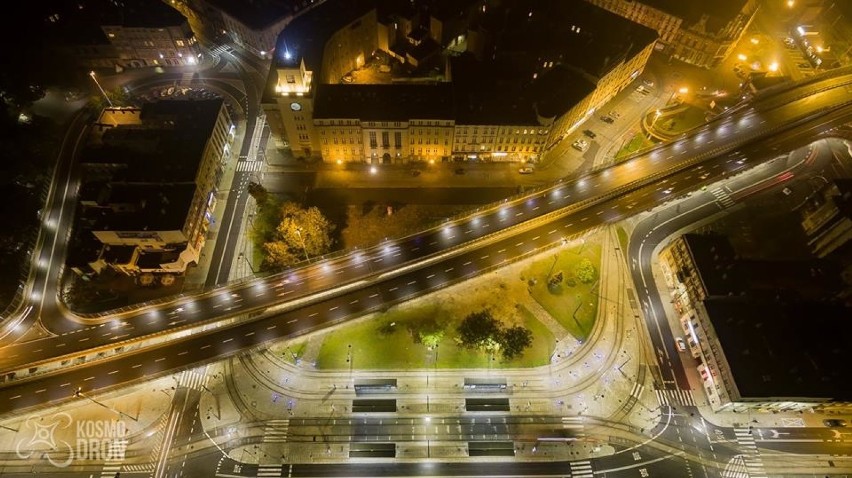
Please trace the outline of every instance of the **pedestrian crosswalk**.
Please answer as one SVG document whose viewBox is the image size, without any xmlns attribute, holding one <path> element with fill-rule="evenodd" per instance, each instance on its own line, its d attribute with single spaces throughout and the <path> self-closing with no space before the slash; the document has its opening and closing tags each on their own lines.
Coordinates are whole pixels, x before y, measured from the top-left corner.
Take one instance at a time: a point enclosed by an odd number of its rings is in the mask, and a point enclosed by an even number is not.
<svg viewBox="0 0 852 478">
<path fill-rule="evenodd" d="M 567 430 L 571 430 L 571 437 L 581 437 L 585 436 L 584 432 L 583 417 L 579 416 L 573 416 L 569 417 L 562 417 L 562 427 Z"/>
<path fill-rule="evenodd" d="M 264 163 L 263 161 L 253 161 L 242 160 L 238 161 L 236 171 L 246 171 L 248 172 L 261 171 L 262 167 Z"/>
<path fill-rule="evenodd" d="M 101 473 L 101 478 L 113 478 L 118 475 L 122 467 L 121 462 L 116 462 L 106 461 Z"/>
<path fill-rule="evenodd" d="M 257 477 L 282 477 L 282 465 L 259 465 Z"/>
<path fill-rule="evenodd" d="M 153 463 L 148 463 L 146 464 L 124 465 L 123 469 L 129 473 L 149 473 L 154 471 L 154 467 Z"/>
<path fill-rule="evenodd" d="M 741 455 L 737 455 L 732 457 L 725 467 L 722 473 L 722 478 L 749 478 L 749 474 L 744 461 Z"/>
<path fill-rule="evenodd" d="M 194 370 L 185 370 L 179 374 L 177 380 L 179 386 L 194 389 L 199 391 L 205 389 L 207 384 L 207 375 L 199 373 Z"/>
<path fill-rule="evenodd" d="M 265 443 L 277 443 L 286 442 L 288 430 L 289 420 L 285 419 L 266 420 L 262 442 Z"/>
<path fill-rule="evenodd" d="M 723 206 L 727 208 L 734 206 L 735 202 L 731 198 L 722 188 L 717 188 L 710 191 L 715 196 L 717 201 Z"/>
<path fill-rule="evenodd" d="M 742 458 L 749 477 L 750 478 L 766 478 L 766 474 L 762 460 L 750 427 L 745 428 L 735 428 L 734 431 L 737 442 L 743 451 Z"/>
<path fill-rule="evenodd" d="M 670 406 L 674 405 L 691 406 L 696 406 L 691 390 L 684 390 L 679 389 L 675 390 L 654 390 L 657 396 L 660 404 Z"/>
<path fill-rule="evenodd" d="M 571 478 L 593 478 L 594 475 L 591 462 L 592 461 L 587 460 L 583 461 L 574 461 L 570 462 Z"/>
</svg>

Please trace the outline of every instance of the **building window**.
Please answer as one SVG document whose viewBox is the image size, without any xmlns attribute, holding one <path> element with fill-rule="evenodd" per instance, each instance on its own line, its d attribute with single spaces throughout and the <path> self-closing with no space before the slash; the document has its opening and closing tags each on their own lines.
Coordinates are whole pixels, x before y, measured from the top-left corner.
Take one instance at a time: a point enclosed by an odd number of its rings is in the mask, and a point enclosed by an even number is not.
<svg viewBox="0 0 852 478">
<path fill-rule="evenodd" d="M 402 146 L 402 133 L 400 132 L 395 132 L 394 138 L 395 140 L 395 148 L 401 148 Z"/>
<path fill-rule="evenodd" d="M 286 82 L 289 84 L 295 84 L 295 76 L 293 75 L 286 75 Z"/>
<path fill-rule="evenodd" d="M 389 136 L 389 132 L 383 130 L 382 135 L 382 147 L 385 148 L 389 148 L 390 146 Z"/>
<path fill-rule="evenodd" d="M 369 133 L 369 137 L 370 147 L 372 148 L 376 148 L 377 146 L 377 137 L 376 132 L 372 131 L 370 132 Z"/>
</svg>

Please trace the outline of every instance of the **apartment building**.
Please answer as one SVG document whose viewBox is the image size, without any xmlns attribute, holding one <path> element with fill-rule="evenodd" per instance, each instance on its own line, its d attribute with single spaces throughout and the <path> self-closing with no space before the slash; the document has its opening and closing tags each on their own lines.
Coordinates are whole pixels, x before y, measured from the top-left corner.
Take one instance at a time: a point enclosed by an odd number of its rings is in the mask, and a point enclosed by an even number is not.
<svg viewBox="0 0 852 478">
<path fill-rule="evenodd" d="M 228 160 L 234 129 L 222 98 L 201 100 L 196 99 L 166 100 L 146 104 L 140 108 L 106 108 L 93 126 L 81 159 L 84 170 L 78 209 L 78 230 L 84 242 L 94 245 L 95 257 L 85 259 L 88 265 L 74 264 L 81 273 L 99 272 L 108 267 L 129 275 L 145 272 L 181 274 L 191 263 L 197 263 L 217 205 L 216 194 Z"/>
<path fill-rule="evenodd" d="M 685 335 L 688 348 L 682 356 L 684 365 L 694 367 L 700 377 L 704 393 L 713 409 L 740 411 L 750 410 L 765 411 L 821 409 L 842 409 L 852 406 L 852 389 L 849 370 L 843 366 L 843 337 L 852 330 L 852 326 L 847 319 L 852 312 L 843 298 L 849 286 L 843 284 L 839 267 L 823 261 L 747 260 L 737 256 L 726 236 L 686 234 L 675 239 L 660 255 L 662 268 L 682 330 L 675 330 L 674 335 Z"/>
<path fill-rule="evenodd" d="M 660 37 L 657 48 L 674 59 L 706 68 L 713 68 L 728 57 L 752 21 L 758 8 L 758 0 L 723 0 L 711 2 L 701 2 L 662 0 L 587 0 L 588 2 L 653 29 L 658 32 Z"/>
</svg>

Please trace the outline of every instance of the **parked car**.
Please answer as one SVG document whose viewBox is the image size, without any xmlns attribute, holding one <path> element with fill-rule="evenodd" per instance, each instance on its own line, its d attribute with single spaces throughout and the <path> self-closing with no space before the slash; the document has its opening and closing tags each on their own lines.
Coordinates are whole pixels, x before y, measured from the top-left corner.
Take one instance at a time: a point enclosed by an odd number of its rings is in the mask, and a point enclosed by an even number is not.
<svg viewBox="0 0 852 478">
<path fill-rule="evenodd" d="M 606 123 L 610 124 L 614 123 L 614 119 L 609 116 L 604 115 L 599 118 Z"/>
<path fill-rule="evenodd" d="M 678 351 L 681 352 L 685 352 L 687 347 L 685 342 L 682 337 L 676 337 L 675 340 L 676 346 Z"/>
<path fill-rule="evenodd" d="M 589 143 L 585 140 L 581 138 L 581 139 L 576 140 L 572 145 L 573 148 L 579 151 L 584 152 L 588 149 L 589 145 Z"/>
<path fill-rule="evenodd" d="M 596 134 L 592 131 L 588 129 L 587 129 L 582 132 L 588 137 L 591 138 L 595 138 L 596 136 Z"/>
<path fill-rule="evenodd" d="M 828 427 L 845 427 L 846 425 L 846 421 L 841 419 L 825 419 L 824 421 L 823 419 L 823 424 Z"/>
<path fill-rule="evenodd" d="M 530 167 L 522 167 L 517 171 L 521 174 L 530 174 L 534 172 L 534 168 Z"/>
</svg>

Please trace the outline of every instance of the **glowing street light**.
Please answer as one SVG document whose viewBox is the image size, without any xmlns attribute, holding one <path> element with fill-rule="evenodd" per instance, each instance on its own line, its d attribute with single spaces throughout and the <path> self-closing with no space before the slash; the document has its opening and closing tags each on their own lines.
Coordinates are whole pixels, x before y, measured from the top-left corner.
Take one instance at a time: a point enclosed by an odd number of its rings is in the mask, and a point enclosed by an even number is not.
<svg viewBox="0 0 852 478">
<path fill-rule="evenodd" d="M 301 227 L 297 227 L 296 229 L 296 233 L 299 238 L 303 248 L 303 251 L 305 255 L 307 261 L 310 262 L 310 259 L 306 249 L 305 242 L 303 237 L 301 233 Z"/>
<path fill-rule="evenodd" d="M 777 62 L 773 62 L 769 65 L 768 69 L 772 72 L 777 72 L 779 68 L 779 66 Z"/>
<path fill-rule="evenodd" d="M 741 61 L 745 61 L 747 60 L 747 56 L 745 54 L 741 53 L 736 57 Z"/>
<path fill-rule="evenodd" d="M 107 101 L 110 107 L 114 107 L 110 99 L 107 94 L 98 81 L 96 77 L 96 75 L 94 71 L 90 71 L 89 75 L 94 81 L 97 86 Z"/>
<path fill-rule="evenodd" d="M 793 8 L 795 4 L 795 0 L 787 0 L 787 2 L 786 3 L 788 8 Z"/>
</svg>

